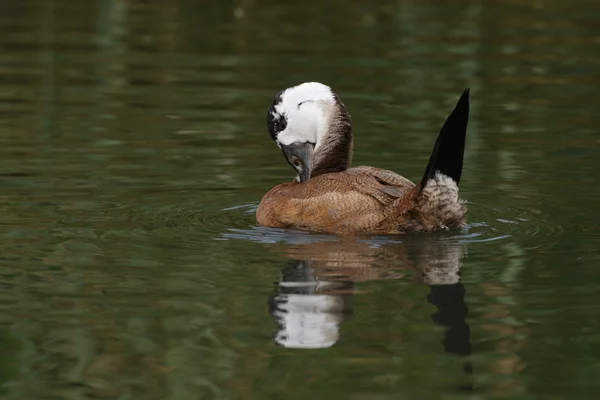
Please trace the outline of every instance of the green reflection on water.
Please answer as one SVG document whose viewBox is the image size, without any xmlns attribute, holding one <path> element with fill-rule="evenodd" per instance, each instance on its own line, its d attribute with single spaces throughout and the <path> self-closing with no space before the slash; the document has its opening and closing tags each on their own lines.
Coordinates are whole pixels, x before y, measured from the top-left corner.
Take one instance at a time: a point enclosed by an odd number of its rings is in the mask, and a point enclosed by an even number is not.
<svg viewBox="0 0 600 400">
<path fill-rule="evenodd" d="M 589 2 L 426 3 L 399 1 L 377 4 L 308 1 L 301 6 L 272 1 L 196 2 L 12 0 L 1 3 L 0 42 L 4 59 L 0 70 L 0 184 L 2 188 L 1 324 L 0 369 L 4 398 L 173 398 L 455 398 L 462 397 L 547 398 L 584 397 L 595 391 L 598 368 L 598 244 L 597 125 L 598 6 Z M 324 236 L 256 229 L 253 208 L 267 190 L 294 175 L 266 133 L 264 117 L 273 96 L 280 89 L 310 79 L 331 84 L 350 109 L 356 132 L 355 163 L 393 169 L 414 180 L 421 175 L 440 125 L 463 87 L 471 86 L 473 102 L 462 190 L 470 205 L 468 230 L 454 236 L 400 238 L 402 244 L 381 238 L 355 243 Z M 310 335 L 327 348 L 298 350 L 284 347 L 294 334 Z M 289 331 L 299 321 L 313 321 L 312 329 Z"/>
</svg>

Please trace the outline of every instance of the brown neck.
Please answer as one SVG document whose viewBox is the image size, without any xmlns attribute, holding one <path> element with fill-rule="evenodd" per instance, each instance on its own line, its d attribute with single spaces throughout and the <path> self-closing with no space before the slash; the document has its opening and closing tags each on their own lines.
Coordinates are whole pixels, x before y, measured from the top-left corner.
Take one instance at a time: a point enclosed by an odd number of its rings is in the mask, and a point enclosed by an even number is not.
<svg viewBox="0 0 600 400">
<path fill-rule="evenodd" d="M 337 106 L 331 115 L 331 119 L 328 131 L 318 149 L 314 155 L 312 177 L 328 173 L 344 171 L 350 167 L 353 149 L 353 139 L 351 122 L 350 117 L 343 103 L 337 98 Z"/>
</svg>

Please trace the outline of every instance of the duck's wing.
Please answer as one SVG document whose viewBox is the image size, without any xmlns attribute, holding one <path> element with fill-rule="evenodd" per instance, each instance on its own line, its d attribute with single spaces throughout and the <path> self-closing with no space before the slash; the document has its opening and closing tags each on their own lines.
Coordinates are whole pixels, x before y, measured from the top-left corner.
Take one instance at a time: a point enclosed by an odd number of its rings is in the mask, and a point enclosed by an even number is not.
<svg viewBox="0 0 600 400">
<path fill-rule="evenodd" d="M 389 205 L 395 201 L 404 198 L 416 185 L 406 178 L 392 171 L 377 168 L 369 166 L 360 166 L 346 170 L 344 174 L 353 179 L 349 179 L 353 189 L 378 200 L 385 206 Z"/>
</svg>

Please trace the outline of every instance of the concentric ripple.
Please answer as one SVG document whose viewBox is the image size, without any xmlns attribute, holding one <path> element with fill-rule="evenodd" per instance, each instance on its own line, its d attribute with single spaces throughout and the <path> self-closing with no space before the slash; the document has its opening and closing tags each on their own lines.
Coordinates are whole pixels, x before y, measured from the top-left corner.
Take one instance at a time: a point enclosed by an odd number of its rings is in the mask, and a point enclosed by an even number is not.
<svg viewBox="0 0 600 400">
<path fill-rule="evenodd" d="M 265 244 L 303 244 L 338 241 L 339 236 L 294 230 L 263 227 L 256 224 L 255 214 L 257 206 L 256 202 L 235 204 L 236 191 L 219 193 L 220 200 L 215 201 L 213 192 L 209 207 L 201 198 L 174 199 L 166 205 L 154 207 L 144 207 L 141 213 L 130 209 L 129 222 L 135 222 L 141 230 L 168 238 L 181 237 L 194 242 L 209 240 L 242 240 Z M 568 233 L 594 235 L 598 234 L 594 223 L 581 220 L 565 225 L 546 217 L 546 214 L 526 205 L 518 204 L 512 207 L 496 207 L 478 203 L 470 203 L 467 223 L 464 229 L 458 232 L 446 232 L 444 238 L 464 244 L 491 242 L 518 238 L 525 239 L 543 236 L 548 238 Z M 360 240 L 367 241 L 373 246 L 404 242 L 410 235 L 361 236 Z M 546 240 L 545 243 L 552 244 L 553 240 Z M 216 204 L 225 204 L 220 207 Z"/>
</svg>

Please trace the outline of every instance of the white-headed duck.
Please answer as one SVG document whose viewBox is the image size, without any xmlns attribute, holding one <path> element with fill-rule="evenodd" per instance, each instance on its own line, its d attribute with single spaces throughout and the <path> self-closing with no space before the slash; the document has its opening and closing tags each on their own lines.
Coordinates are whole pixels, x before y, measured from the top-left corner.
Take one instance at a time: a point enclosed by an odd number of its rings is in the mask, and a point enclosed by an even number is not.
<svg viewBox="0 0 600 400">
<path fill-rule="evenodd" d="M 352 155 L 353 137 L 350 116 L 341 100 L 328 86 L 314 81 L 285 89 L 277 94 L 267 115 L 267 126 L 271 136 L 297 174 L 295 181 L 277 185 L 264 196 L 257 210 L 257 222 L 264 226 L 343 234 L 394 234 L 418 231 L 432 231 L 459 228 L 465 223 L 466 203 L 459 195 L 458 185 L 461 177 L 466 133 L 469 114 L 469 89 L 465 90 L 441 129 L 422 179 L 416 184 L 394 172 L 369 166 L 350 167 Z"/>
</svg>

